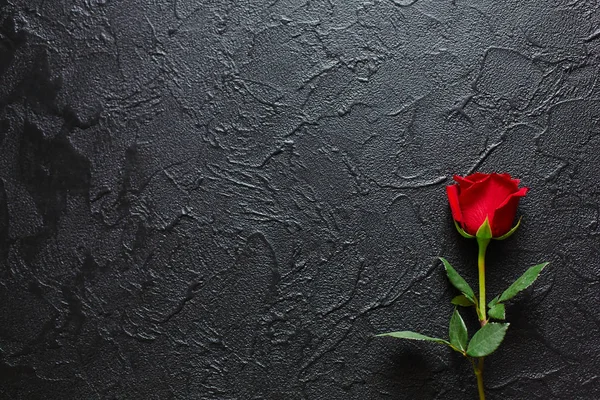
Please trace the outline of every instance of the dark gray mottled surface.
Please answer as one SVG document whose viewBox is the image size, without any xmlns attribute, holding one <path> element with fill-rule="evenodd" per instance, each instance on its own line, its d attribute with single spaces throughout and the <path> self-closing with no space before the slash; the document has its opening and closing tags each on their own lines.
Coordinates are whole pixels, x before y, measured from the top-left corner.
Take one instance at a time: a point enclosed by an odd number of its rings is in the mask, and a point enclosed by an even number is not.
<svg viewBox="0 0 600 400">
<path fill-rule="evenodd" d="M 476 278 L 474 244 L 459 237 L 452 225 L 444 191 L 453 173 L 507 170 L 533 189 L 519 206 L 524 225 L 513 238 L 490 248 L 489 293 L 498 293 L 529 266 L 545 260 L 553 262 L 537 283 L 506 310 L 512 324 L 502 349 L 487 360 L 489 399 L 600 399 L 600 227 L 598 223 L 600 203 L 600 3 L 596 1 L 337 0 L 207 1 L 177 0 L 0 0 L 0 398 L 18 399 L 475 399 L 475 381 L 467 361 L 442 346 L 372 338 L 378 332 L 407 329 L 445 336 L 453 296 L 436 256 L 445 255 L 474 285 Z"/>
</svg>

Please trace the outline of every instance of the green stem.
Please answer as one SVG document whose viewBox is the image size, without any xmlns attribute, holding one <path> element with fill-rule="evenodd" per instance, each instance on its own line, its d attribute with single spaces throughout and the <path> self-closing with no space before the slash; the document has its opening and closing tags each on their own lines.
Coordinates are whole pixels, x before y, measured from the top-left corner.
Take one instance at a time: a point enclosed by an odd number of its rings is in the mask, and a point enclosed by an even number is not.
<svg viewBox="0 0 600 400">
<path fill-rule="evenodd" d="M 485 400 L 484 384 L 483 377 L 483 371 L 484 359 L 482 356 L 479 360 L 479 361 L 477 366 L 474 365 L 474 369 L 477 379 L 479 398 L 481 400 Z"/>
<path fill-rule="evenodd" d="M 486 304 L 485 281 L 485 258 L 486 250 L 490 240 L 488 239 L 478 239 L 477 241 L 479 246 L 478 261 L 479 283 L 479 318 L 481 326 L 485 325 L 487 322 Z"/>
<path fill-rule="evenodd" d="M 479 304 L 478 315 L 480 323 L 482 327 L 487 323 L 487 309 L 485 287 L 485 260 L 486 250 L 490 240 L 489 238 L 482 238 L 478 237 L 477 240 L 479 248 L 478 257 L 479 288 Z M 484 357 L 479 357 L 477 365 L 473 362 L 474 371 L 477 379 L 478 391 L 480 400 L 485 400 L 483 373 L 484 363 Z"/>
</svg>

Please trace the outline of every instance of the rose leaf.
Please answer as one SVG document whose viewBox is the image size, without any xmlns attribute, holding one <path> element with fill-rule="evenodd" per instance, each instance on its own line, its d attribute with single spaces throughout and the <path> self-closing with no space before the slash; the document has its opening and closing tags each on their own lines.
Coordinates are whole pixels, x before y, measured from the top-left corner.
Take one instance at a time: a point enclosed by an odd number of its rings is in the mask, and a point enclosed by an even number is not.
<svg viewBox="0 0 600 400">
<path fill-rule="evenodd" d="M 503 292 L 498 300 L 498 303 L 506 301 L 516 296 L 520 292 L 524 290 L 530 286 L 537 278 L 541 272 L 549 263 L 545 262 L 546 263 L 539 264 L 530 268 L 520 277 L 507 289 Z"/>
<path fill-rule="evenodd" d="M 466 281 L 461 277 L 458 273 L 450 264 L 445 258 L 439 257 L 445 268 L 448 277 L 452 285 L 457 289 L 463 293 L 465 297 L 473 303 L 476 304 L 475 295 L 473 291 Z"/>
<path fill-rule="evenodd" d="M 422 334 L 410 331 L 398 331 L 396 332 L 392 332 L 381 334 L 375 335 L 378 337 L 383 337 L 387 336 L 396 338 L 413 340 L 430 341 L 451 346 L 449 342 L 443 339 L 430 337 Z"/>
<path fill-rule="evenodd" d="M 487 323 L 474 335 L 468 345 L 467 351 L 467 355 L 474 357 L 484 357 L 494 352 L 499 347 L 505 336 L 506 331 L 509 327 L 509 323 Z"/>
<path fill-rule="evenodd" d="M 452 304 L 455 305 L 466 307 L 472 306 L 475 304 L 470 300 L 466 297 L 467 296 L 461 294 L 453 298 L 451 301 Z"/>
<path fill-rule="evenodd" d="M 505 318 L 505 308 L 504 304 L 499 303 L 501 304 L 496 304 L 492 307 L 490 308 L 488 313 L 490 317 L 499 320 L 504 320 Z"/>
<path fill-rule="evenodd" d="M 460 350 L 464 354 L 465 350 L 466 351 L 468 339 L 468 333 L 467 328 L 464 321 L 457 310 L 455 309 L 450 320 L 449 329 L 449 334 L 450 342 L 456 349 Z"/>
</svg>

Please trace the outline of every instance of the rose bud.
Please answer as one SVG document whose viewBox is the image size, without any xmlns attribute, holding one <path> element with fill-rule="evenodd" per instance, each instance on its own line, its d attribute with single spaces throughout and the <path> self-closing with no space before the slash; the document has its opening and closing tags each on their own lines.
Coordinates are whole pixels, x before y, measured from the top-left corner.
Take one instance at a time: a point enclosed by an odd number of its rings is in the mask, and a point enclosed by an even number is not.
<svg viewBox="0 0 600 400">
<path fill-rule="evenodd" d="M 447 194 L 453 218 L 457 228 L 462 235 L 470 238 L 475 237 L 480 229 L 488 232 L 491 228 L 491 237 L 495 239 L 504 239 L 512 234 L 519 225 L 520 219 L 516 226 L 512 227 L 515 217 L 519 199 L 527 193 L 529 189 L 525 187 L 521 188 L 518 187 L 520 180 L 514 179 L 508 174 L 488 173 L 475 173 L 464 177 L 455 175 L 454 180 L 458 183 L 446 187 Z M 487 218 L 488 226 L 484 227 Z"/>
</svg>

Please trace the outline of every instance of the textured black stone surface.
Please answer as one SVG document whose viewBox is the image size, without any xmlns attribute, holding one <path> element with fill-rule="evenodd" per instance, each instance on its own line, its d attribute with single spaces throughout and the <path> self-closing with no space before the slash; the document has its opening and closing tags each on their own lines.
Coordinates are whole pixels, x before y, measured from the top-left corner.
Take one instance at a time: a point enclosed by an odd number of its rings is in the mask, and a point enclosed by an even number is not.
<svg viewBox="0 0 600 400">
<path fill-rule="evenodd" d="M 599 1 L 335 0 L 203 1 L 181 0 L 0 0 L 0 398 L 14 399 L 475 399 L 476 383 L 468 362 L 440 345 L 373 338 L 374 333 L 407 329 L 445 337 L 453 295 L 436 256 L 445 255 L 470 282 L 476 284 L 475 245 L 455 233 L 443 189 L 454 173 L 506 170 L 532 188 L 518 210 L 524 218 L 521 229 L 508 241 L 491 245 L 487 291 L 497 294 L 529 266 L 551 260 L 539 281 L 506 310 L 511 325 L 503 347 L 486 361 L 486 381 L 489 399 L 600 399 L 600 228 L 598 224 L 600 203 L 600 5 Z"/>
</svg>

